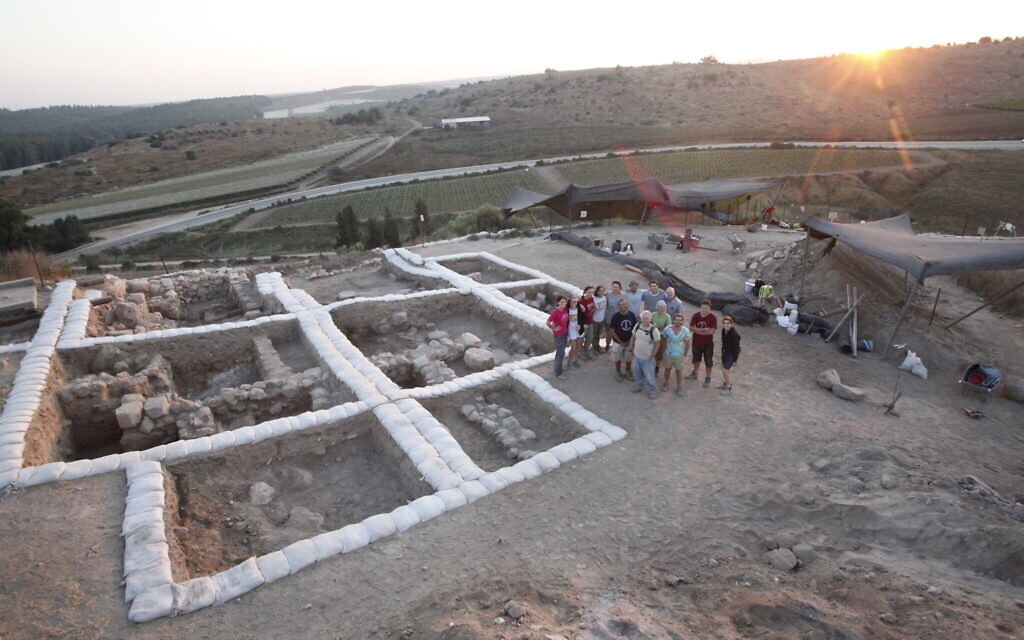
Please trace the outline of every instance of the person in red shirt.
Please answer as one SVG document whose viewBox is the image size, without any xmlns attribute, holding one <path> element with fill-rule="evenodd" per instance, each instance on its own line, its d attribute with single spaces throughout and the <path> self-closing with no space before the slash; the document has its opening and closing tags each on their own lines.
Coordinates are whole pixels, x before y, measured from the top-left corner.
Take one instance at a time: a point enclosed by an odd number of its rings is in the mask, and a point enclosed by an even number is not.
<svg viewBox="0 0 1024 640">
<path fill-rule="evenodd" d="M 714 346 L 714 337 L 717 327 L 717 318 L 711 311 L 711 302 L 707 299 L 703 299 L 700 304 L 700 310 L 692 315 L 689 325 L 692 333 L 692 353 L 693 371 L 687 376 L 687 380 L 696 380 L 702 359 L 704 361 L 706 373 L 703 385 L 705 388 L 711 385 L 712 375 Z"/>
<path fill-rule="evenodd" d="M 582 355 L 585 360 L 592 360 L 595 346 L 594 341 L 594 326 L 593 321 L 596 305 L 594 298 L 595 287 L 592 285 L 586 285 L 581 299 L 579 304 L 583 319 L 584 333 L 583 338 Z"/>
<path fill-rule="evenodd" d="M 550 314 L 546 323 L 552 334 L 554 341 L 555 349 L 554 372 L 557 378 L 561 380 L 565 380 L 563 365 L 568 338 L 568 325 L 567 298 L 559 295 L 555 307 Z"/>
</svg>

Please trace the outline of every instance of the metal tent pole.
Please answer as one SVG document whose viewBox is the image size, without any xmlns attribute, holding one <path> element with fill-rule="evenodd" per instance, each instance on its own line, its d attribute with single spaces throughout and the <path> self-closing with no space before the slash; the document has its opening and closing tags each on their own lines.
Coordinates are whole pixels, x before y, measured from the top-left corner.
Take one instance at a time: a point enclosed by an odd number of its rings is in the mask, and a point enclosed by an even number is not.
<svg viewBox="0 0 1024 640">
<path fill-rule="evenodd" d="M 946 326 L 945 329 L 950 329 L 957 324 L 968 317 L 1003 298 L 1024 285 L 1024 280 L 996 297 L 963 316 Z"/>
<path fill-rule="evenodd" d="M 916 280 L 913 288 L 908 296 L 907 300 L 897 320 L 896 324 L 883 352 L 883 356 L 887 354 L 894 344 L 897 333 L 908 311 L 914 296 L 921 284 L 921 281 Z"/>
</svg>

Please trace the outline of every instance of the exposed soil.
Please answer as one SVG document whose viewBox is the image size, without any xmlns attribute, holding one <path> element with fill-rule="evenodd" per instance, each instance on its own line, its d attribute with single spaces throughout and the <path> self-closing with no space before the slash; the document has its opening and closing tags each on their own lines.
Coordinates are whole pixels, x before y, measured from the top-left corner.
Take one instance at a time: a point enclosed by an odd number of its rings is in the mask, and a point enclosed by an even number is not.
<svg viewBox="0 0 1024 640">
<path fill-rule="evenodd" d="M 957 380 L 965 362 L 985 361 L 1012 375 L 1024 373 L 1024 329 L 1020 321 L 983 310 L 949 331 L 927 322 L 939 280 L 919 296 L 898 339 L 918 351 L 929 368 L 928 380 L 902 374 L 898 417 L 884 414 L 897 378 L 895 357 L 865 352 L 855 359 L 814 337 L 789 335 L 779 327 L 741 327 L 743 350 L 730 397 L 687 381 L 682 398 L 663 393 L 653 402 L 628 392 L 603 354 L 554 384 L 575 400 L 630 433 L 623 441 L 352 553 L 331 558 L 221 606 L 137 626 L 128 623 L 121 582 L 124 476 L 119 473 L 19 490 L 0 498 L 0 635 L 6 638 L 170 638 L 191 637 L 644 639 L 713 638 L 1012 638 L 1024 635 L 1024 527 L 1013 502 L 1024 499 L 1022 407 L 998 394 L 985 403 L 961 395 Z M 177 466 L 208 502 L 205 519 L 231 515 L 252 482 L 263 477 L 291 502 L 321 513 L 352 508 L 324 525 L 331 528 L 365 511 L 340 505 L 354 493 L 372 512 L 421 494 L 403 479 L 384 481 L 395 465 L 377 464 L 360 442 L 288 438 Z M 865 330 L 885 337 L 898 310 L 892 303 L 903 282 L 862 259 L 814 253 L 806 292 L 818 296 L 810 305 L 832 306 L 848 281 L 869 292 L 860 314 Z M 422 248 L 424 256 L 484 250 L 579 285 L 637 278 L 627 270 L 567 245 L 534 239 L 486 240 Z M 643 242 L 650 229 L 605 227 L 588 230 L 597 239 L 623 239 L 698 288 L 741 292 L 744 281 L 724 231 L 708 230 L 698 252 L 646 251 Z M 816 385 L 817 374 L 830 367 L 869 395 L 860 403 L 843 401 Z M 950 281 L 943 281 L 938 314 L 953 319 L 979 302 Z M 772 231 L 748 235 L 748 252 L 787 246 L 801 236 Z M 764 554 L 778 547 L 801 550 L 802 564 L 790 572 L 768 565 Z M 298 467 L 314 475 L 315 493 L 288 480 Z M 190 544 L 246 554 L 223 537 Z M 784 267 L 776 290 L 797 290 L 799 283 Z M 985 418 L 970 420 L 962 408 L 983 407 Z M 452 409 L 437 401 L 430 408 L 441 414 Z M 553 381 L 549 366 L 535 371 Z M 318 464 L 313 447 L 326 448 Z M 334 454 L 343 464 L 324 464 Z"/>
</svg>

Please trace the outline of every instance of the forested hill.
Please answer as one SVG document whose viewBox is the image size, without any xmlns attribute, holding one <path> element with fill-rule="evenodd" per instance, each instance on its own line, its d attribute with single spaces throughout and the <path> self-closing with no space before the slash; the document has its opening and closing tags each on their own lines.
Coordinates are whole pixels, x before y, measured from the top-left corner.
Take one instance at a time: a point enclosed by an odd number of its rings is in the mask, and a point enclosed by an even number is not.
<svg viewBox="0 0 1024 640">
<path fill-rule="evenodd" d="M 271 103 L 270 99 L 264 96 L 243 96 L 236 97 L 196 100 L 145 107 L 98 106 L 59 106 L 15 111 L 0 109 L 0 169 L 8 169 L 56 160 L 85 151 L 96 145 L 120 139 L 164 131 L 178 127 L 213 122 L 244 120 L 260 116 L 263 108 Z"/>
</svg>

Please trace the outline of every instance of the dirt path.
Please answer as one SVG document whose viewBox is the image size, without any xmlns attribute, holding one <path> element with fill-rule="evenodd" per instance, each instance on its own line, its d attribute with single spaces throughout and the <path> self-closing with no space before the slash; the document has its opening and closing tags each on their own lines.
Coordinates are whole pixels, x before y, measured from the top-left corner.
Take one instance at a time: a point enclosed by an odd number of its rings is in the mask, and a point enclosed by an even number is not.
<svg viewBox="0 0 1024 640">
<path fill-rule="evenodd" d="M 731 397 L 687 381 L 682 399 L 665 393 L 652 403 L 615 382 L 607 354 L 575 370 L 558 386 L 583 405 L 630 432 L 625 440 L 353 553 L 334 557 L 216 608 L 136 626 L 128 624 L 120 579 L 122 544 L 118 525 L 124 497 L 124 477 L 117 472 L 85 481 L 39 486 L 0 498 L 0 637 L 13 638 L 162 638 L 197 637 L 622 639 L 627 638 L 1013 638 L 1024 634 L 1024 536 L 1010 504 L 1024 496 L 1019 405 L 998 397 L 985 404 L 985 420 L 964 417 L 955 364 L 931 363 L 928 380 L 905 376 L 899 419 L 884 415 L 896 369 L 877 353 L 854 359 L 809 336 L 790 336 L 777 327 L 742 327 L 743 351 Z M 519 238 L 511 243 L 488 240 L 423 248 L 424 256 L 484 250 L 577 284 L 630 278 L 629 271 L 563 244 Z M 679 252 L 645 252 L 697 286 L 733 291 L 744 280 L 727 251 Z M 998 345 L 1021 344 L 1022 325 L 982 312 L 965 324 L 970 334 L 953 334 L 941 346 L 970 358 L 972 340 L 998 356 Z M 850 404 L 817 387 L 816 377 L 825 368 L 836 368 L 844 381 L 868 390 L 868 401 Z M 768 547 L 799 545 L 807 563 L 794 573 L 775 569 L 762 560 Z M 750 235 L 757 249 L 787 245 L 795 237 L 779 231 Z M 648 230 L 615 226 L 595 231 L 638 243 Z M 921 344 L 935 338 L 916 314 L 908 334 Z M 986 499 L 966 479 L 972 475 L 1010 502 Z M 517 600 L 527 611 L 517 622 L 506 613 L 506 601 Z M 726 239 L 708 236 L 707 247 L 720 247 Z"/>
</svg>

